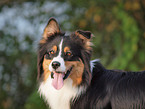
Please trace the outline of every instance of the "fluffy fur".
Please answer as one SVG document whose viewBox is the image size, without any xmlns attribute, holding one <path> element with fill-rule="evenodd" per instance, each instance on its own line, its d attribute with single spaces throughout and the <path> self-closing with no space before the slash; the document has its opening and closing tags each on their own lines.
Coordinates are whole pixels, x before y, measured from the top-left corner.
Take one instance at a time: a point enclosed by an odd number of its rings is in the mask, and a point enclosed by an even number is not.
<svg viewBox="0 0 145 109">
<path fill-rule="evenodd" d="M 103 67 L 98 61 L 99 60 L 90 61 L 91 57 L 92 50 L 91 45 L 92 45 L 90 41 L 92 36 L 89 31 L 84 31 L 80 30 L 76 31 L 68 36 L 61 32 L 59 26 L 57 22 L 53 17 L 48 22 L 48 23 L 44 31 L 42 39 L 40 41 L 38 51 L 38 59 L 37 64 L 38 72 L 39 88 L 39 92 L 52 109 L 145 109 L 145 71 L 139 72 L 129 72 L 117 70 L 108 70 Z"/>
</svg>

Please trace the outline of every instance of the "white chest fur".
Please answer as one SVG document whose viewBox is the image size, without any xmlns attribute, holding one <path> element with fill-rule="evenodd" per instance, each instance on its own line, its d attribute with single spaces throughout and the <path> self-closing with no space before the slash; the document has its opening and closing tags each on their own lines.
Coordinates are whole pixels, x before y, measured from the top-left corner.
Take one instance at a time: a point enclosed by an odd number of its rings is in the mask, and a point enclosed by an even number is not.
<svg viewBox="0 0 145 109">
<path fill-rule="evenodd" d="M 51 108 L 52 109 L 70 109 L 70 102 L 71 98 L 72 98 L 78 95 L 82 92 L 83 88 L 79 88 L 72 86 L 72 80 L 69 78 L 64 81 L 64 86 L 59 90 L 53 89 L 55 88 L 51 85 L 52 81 L 51 77 L 49 77 L 46 81 L 41 83 L 39 89 L 40 95 L 42 95 Z"/>
</svg>

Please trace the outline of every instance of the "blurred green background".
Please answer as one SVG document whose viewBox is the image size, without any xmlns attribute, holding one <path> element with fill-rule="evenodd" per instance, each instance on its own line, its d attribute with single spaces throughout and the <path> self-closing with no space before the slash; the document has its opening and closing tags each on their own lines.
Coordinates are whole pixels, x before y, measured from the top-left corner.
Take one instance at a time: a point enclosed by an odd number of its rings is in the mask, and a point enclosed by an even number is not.
<svg viewBox="0 0 145 109">
<path fill-rule="evenodd" d="M 67 0 L 69 1 L 61 0 L 0 0 L 0 109 L 45 109 L 47 107 L 37 92 L 37 83 L 36 79 L 37 75 L 37 70 L 36 66 L 37 60 L 37 44 L 42 35 L 43 30 L 49 18 L 53 16 L 57 19 L 60 24 L 62 30 L 69 33 L 78 29 L 87 30 L 91 31 L 95 36 L 92 40 L 94 44 L 93 48 L 94 48 L 92 59 L 99 58 L 101 62 L 106 68 L 113 69 L 121 69 L 131 71 L 145 70 L 145 0 Z"/>
</svg>

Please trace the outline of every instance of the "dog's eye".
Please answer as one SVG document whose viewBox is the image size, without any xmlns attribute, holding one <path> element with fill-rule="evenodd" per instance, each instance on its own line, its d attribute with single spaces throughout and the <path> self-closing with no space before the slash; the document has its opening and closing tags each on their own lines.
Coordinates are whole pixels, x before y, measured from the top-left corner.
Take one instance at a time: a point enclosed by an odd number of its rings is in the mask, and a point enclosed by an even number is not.
<svg viewBox="0 0 145 109">
<path fill-rule="evenodd" d="M 50 53 L 48 54 L 54 54 L 54 51 L 52 50 L 48 52 Z"/>
<path fill-rule="evenodd" d="M 71 51 L 67 52 L 66 53 L 67 56 L 71 56 L 73 54 L 70 52 Z"/>
</svg>

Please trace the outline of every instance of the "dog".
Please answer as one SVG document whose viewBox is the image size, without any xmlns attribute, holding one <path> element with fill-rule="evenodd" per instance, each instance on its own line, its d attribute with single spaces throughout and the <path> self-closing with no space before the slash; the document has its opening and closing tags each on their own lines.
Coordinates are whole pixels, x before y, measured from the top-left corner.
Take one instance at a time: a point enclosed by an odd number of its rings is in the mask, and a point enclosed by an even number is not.
<svg viewBox="0 0 145 109">
<path fill-rule="evenodd" d="M 65 35 L 65 33 L 61 31 L 58 23 L 55 18 L 50 18 L 44 30 L 43 36 L 39 43 L 38 50 L 37 68 L 38 72 L 39 88 L 38 90 L 40 94 L 44 99 L 50 107 L 52 109 L 145 109 L 145 71 L 137 72 L 131 72 L 116 70 L 109 70 L 104 68 L 101 63 L 97 60 L 90 61 L 92 52 L 92 45 L 91 40 L 92 36 L 91 32 L 87 31 L 78 30 L 74 32 L 69 35 Z"/>
</svg>

